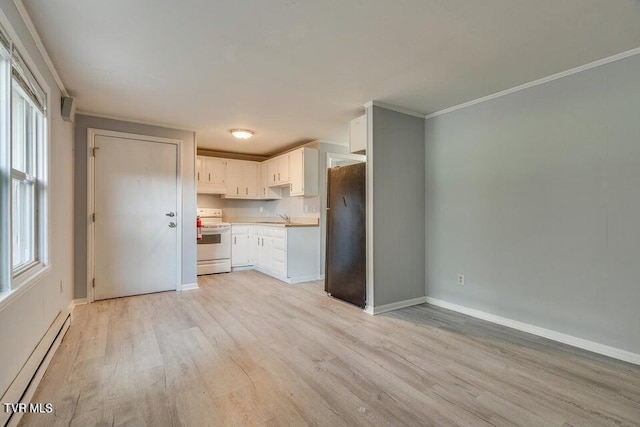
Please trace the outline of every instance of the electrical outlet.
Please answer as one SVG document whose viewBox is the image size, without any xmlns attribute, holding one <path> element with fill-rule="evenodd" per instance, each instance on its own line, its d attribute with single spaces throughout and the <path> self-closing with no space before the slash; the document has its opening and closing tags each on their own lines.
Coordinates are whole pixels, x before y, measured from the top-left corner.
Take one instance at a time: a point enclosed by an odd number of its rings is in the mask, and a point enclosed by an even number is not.
<svg viewBox="0 0 640 427">
<path fill-rule="evenodd" d="M 464 274 L 457 273 L 457 284 L 461 286 L 463 286 L 465 285 L 465 281 Z"/>
<path fill-rule="evenodd" d="M 261 212 L 261 214 L 264 210 L 263 206 L 260 206 L 259 208 L 259 212 Z"/>
</svg>

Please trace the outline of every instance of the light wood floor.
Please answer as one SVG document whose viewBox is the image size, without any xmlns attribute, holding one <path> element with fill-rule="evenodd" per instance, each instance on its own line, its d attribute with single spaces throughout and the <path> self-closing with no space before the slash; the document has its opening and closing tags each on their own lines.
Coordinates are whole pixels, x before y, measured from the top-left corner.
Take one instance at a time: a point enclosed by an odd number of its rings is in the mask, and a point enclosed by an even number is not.
<svg viewBox="0 0 640 427">
<path fill-rule="evenodd" d="M 54 402 L 56 414 L 24 416 L 22 425 L 92 426 L 97 425 L 185 426 L 296 425 L 340 426 L 345 425 L 442 425 L 607 426 L 640 425 L 640 368 L 427 305 L 418 306 L 374 317 L 324 295 L 321 283 L 287 285 L 253 271 L 204 277 L 199 290 L 180 293 L 171 292 L 112 300 L 76 307 L 74 321 L 35 394 L 34 402 Z"/>
</svg>

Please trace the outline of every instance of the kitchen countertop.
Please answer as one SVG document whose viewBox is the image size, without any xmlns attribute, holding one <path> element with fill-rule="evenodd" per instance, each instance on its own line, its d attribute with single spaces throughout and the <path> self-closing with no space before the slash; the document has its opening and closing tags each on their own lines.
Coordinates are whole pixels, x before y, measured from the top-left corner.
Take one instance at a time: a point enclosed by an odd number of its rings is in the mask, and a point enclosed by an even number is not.
<svg viewBox="0 0 640 427">
<path fill-rule="evenodd" d="M 293 227 L 319 227 L 319 218 L 303 218 L 292 218 L 292 222 L 288 223 L 274 219 L 266 218 L 227 218 L 223 220 L 233 225 L 254 225 L 278 227 L 284 228 Z"/>
<path fill-rule="evenodd" d="M 284 228 L 303 227 L 317 227 L 320 225 L 316 224 L 292 223 L 282 223 L 260 222 L 231 222 L 231 225 L 253 225 L 268 226 Z"/>
</svg>

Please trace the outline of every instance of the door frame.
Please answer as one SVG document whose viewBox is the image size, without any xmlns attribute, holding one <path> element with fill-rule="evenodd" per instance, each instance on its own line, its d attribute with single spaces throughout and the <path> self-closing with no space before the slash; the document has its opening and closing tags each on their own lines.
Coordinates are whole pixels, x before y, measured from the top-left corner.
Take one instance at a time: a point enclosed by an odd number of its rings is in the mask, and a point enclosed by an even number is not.
<svg viewBox="0 0 640 427">
<path fill-rule="evenodd" d="M 95 297 L 93 283 L 95 276 L 95 224 L 92 218 L 95 208 L 95 158 L 93 154 L 96 136 L 103 136 L 158 143 L 171 144 L 176 146 L 176 182 L 177 210 L 180 218 L 184 217 L 183 212 L 182 177 L 182 140 L 171 139 L 159 137 L 100 129 L 87 128 L 87 238 L 87 302 L 94 302 Z M 182 252 L 183 248 L 182 233 L 182 219 L 177 228 L 176 292 L 182 290 Z"/>
</svg>

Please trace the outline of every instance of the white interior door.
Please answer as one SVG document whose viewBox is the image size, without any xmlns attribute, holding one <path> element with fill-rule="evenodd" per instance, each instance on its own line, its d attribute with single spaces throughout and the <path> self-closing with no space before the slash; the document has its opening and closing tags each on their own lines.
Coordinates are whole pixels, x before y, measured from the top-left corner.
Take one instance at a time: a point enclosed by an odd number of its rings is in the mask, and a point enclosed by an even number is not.
<svg viewBox="0 0 640 427">
<path fill-rule="evenodd" d="M 95 281 L 94 296 L 96 300 L 171 290 L 175 290 L 177 286 L 177 256 L 179 248 L 178 233 L 179 222 L 178 211 L 178 190 L 177 145 L 120 137 L 95 135 L 94 190 L 95 217 L 94 230 L 94 273 Z"/>
</svg>

